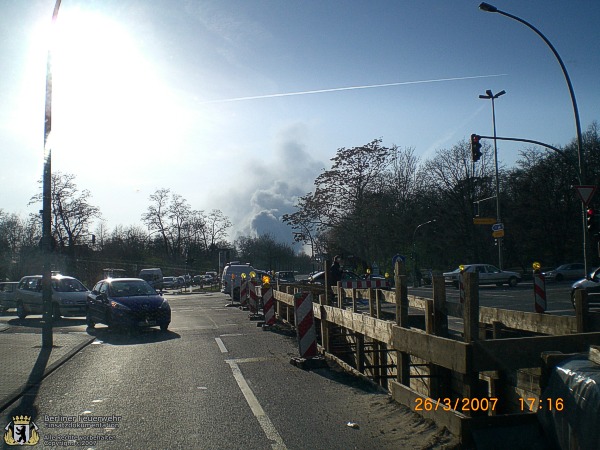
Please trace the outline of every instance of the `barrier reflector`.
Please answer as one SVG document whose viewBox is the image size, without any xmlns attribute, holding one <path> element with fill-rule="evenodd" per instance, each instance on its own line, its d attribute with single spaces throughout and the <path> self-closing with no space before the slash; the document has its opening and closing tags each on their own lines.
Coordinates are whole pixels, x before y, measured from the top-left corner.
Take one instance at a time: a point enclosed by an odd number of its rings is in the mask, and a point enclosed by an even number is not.
<svg viewBox="0 0 600 450">
<path fill-rule="evenodd" d="M 341 286 L 346 289 L 350 289 L 354 288 L 358 289 L 379 288 L 387 288 L 391 287 L 391 283 L 387 280 L 375 279 L 373 280 L 353 280 L 341 281 Z"/>
<path fill-rule="evenodd" d="M 258 283 L 259 282 L 255 280 L 251 280 L 249 286 L 249 294 L 248 307 L 252 314 L 256 314 L 258 311 L 258 295 L 256 289 L 256 287 Z"/>
<path fill-rule="evenodd" d="M 314 358 L 317 354 L 317 347 L 316 334 L 314 322 L 314 318 L 312 296 L 310 292 L 302 292 L 294 295 L 294 313 L 300 357 L 305 358 Z"/>
<path fill-rule="evenodd" d="M 540 313 L 544 313 L 547 308 L 546 292 L 545 285 L 545 278 L 543 274 L 539 273 L 534 273 L 533 280 L 534 278 L 534 302 L 535 312 Z"/>
<path fill-rule="evenodd" d="M 275 314 L 275 301 L 273 297 L 273 289 L 268 287 L 263 293 L 263 310 L 265 322 L 265 325 L 270 326 L 274 325 L 276 323 Z"/>
</svg>

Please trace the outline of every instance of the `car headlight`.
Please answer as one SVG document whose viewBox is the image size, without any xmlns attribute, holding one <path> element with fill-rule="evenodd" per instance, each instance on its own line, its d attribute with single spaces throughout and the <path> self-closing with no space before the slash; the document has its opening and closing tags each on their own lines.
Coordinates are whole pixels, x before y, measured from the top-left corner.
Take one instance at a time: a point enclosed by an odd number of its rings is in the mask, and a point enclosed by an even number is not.
<svg viewBox="0 0 600 450">
<path fill-rule="evenodd" d="M 170 307 L 168 302 L 165 298 L 158 309 L 169 309 Z"/>
<path fill-rule="evenodd" d="M 115 301 L 111 301 L 110 304 L 112 308 L 120 310 L 129 310 L 131 309 L 122 304 Z"/>
</svg>

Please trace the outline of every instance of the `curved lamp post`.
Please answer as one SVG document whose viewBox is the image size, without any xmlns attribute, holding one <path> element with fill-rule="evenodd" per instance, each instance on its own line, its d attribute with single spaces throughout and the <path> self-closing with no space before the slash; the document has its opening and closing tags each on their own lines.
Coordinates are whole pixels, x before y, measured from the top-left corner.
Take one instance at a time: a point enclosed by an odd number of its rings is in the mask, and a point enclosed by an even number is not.
<svg viewBox="0 0 600 450">
<path fill-rule="evenodd" d="M 436 219 L 433 219 L 426 222 L 419 224 L 415 229 L 413 233 L 413 237 L 412 241 L 413 247 L 413 259 L 414 265 L 413 272 L 414 274 L 413 287 L 418 287 L 417 272 L 417 265 L 416 248 L 415 239 L 417 231 L 419 228 L 430 223 L 436 222 Z"/>
<path fill-rule="evenodd" d="M 546 44 L 550 48 L 558 62 L 561 68 L 569 90 L 575 119 L 578 153 L 579 177 L 579 181 L 582 185 L 586 183 L 586 170 L 583 155 L 583 142 L 579 114 L 576 100 L 572 84 L 566 68 L 559 54 L 551 43 L 536 27 L 524 20 L 516 16 L 498 9 L 494 6 L 483 2 L 478 7 L 483 11 L 493 13 L 497 13 L 522 23 L 536 33 Z M 582 219 L 583 241 L 583 253 L 585 273 L 588 273 L 587 252 L 586 219 L 585 206 L 582 202 Z"/>
<path fill-rule="evenodd" d="M 503 90 L 493 95 L 492 90 L 486 90 L 486 95 L 479 95 L 479 99 L 487 99 L 491 100 L 492 106 L 493 129 L 493 133 L 495 168 L 495 175 L 496 181 L 495 185 L 496 197 L 496 217 L 497 223 L 501 223 L 500 205 L 499 182 L 498 159 L 497 147 L 496 130 L 495 111 L 494 100 L 507 93 Z M 502 258 L 502 238 L 498 238 L 498 249 L 499 269 L 502 270 L 503 261 Z"/>
</svg>

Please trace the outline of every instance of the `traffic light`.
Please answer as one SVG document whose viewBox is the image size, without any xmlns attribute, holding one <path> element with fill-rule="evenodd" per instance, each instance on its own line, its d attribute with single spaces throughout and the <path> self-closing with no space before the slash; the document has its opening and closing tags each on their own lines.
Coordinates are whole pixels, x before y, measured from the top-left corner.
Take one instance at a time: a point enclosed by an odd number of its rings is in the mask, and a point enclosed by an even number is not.
<svg viewBox="0 0 600 450">
<path fill-rule="evenodd" d="M 471 140 L 472 162 L 476 162 L 481 158 L 482 154 L 481 150 L 480 150 L 482 146 L 480 143 L 480 136 L 475 134 L 471 134 Z"/>
<path fill-rule="evenodd" d="M 586 212 L 586 225 L 588 233 L 592 236 L 597 236 L 600 232 L 600 226 L 598 214 L 593 208 L 588 208 Z"/>
</svg>

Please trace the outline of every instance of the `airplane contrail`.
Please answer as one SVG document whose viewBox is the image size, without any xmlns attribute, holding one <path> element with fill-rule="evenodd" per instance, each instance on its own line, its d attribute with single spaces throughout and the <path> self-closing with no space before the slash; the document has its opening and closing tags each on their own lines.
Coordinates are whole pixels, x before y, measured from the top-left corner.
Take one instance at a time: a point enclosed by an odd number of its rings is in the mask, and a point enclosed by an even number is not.
<svg viewBox="0 0 600 450">
<path fill-rule="evenodd" d="M 324 89 L 295 92 L 282 93 L 232 98 L 228 99 L 212 100 L 200 102 L 200 104 L 221 103 L 270 98 L 293 96 L 343 91 L 352 90 L 367 89 L 396 86 L 417 84 L 434 83 L 465 80 L 505 76 L 508 74 L 494 74 L 490 75 L 470 76 L 462 77 L 444 78 L 438 79 L 422 80 L 369 85 L 344 87 Z"/>
</svg>

